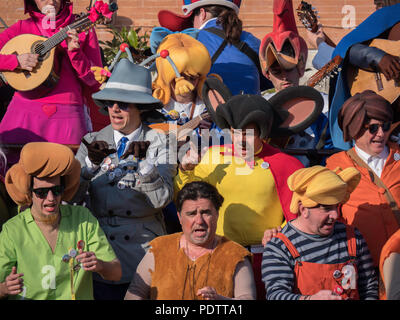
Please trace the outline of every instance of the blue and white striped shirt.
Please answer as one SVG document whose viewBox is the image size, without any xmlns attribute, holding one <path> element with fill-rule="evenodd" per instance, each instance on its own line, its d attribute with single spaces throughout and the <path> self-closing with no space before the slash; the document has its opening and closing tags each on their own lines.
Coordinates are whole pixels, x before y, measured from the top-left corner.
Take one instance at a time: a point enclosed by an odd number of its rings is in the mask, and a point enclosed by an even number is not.
<svg viewBox="0 0 400 320">
<path fill-rule="evenodd" d="M 299 261 L 310 262 L 324 264 L 337 264 L 347 262 L 349 258 L 347 243 L 346 226 L 340 222 L 336 222 L 333 233 L 327 237 L 316 236 L 304 233 L 297 229 L 289 222 L 283 229 L 282 232 L 292 243 L 300 254 Z M 264 248 L 262 264 L 262 278 L 266 287 L 266 296 L 267 300 L 295 300 L 299 299 L 301 295 L 293 292 L 295 276 L 294 273 L 295 261 L 288 249 L 281 239 L 277 238 L 273 238 Z M 358 274 L 357 286 L 361 300 L 368 299 L 378 299 L 378 282 L 370 253 L 366 243 L 360 232 L 356 228 L 355 232 L 357 252 L 356 263 Z"/>
</svg>

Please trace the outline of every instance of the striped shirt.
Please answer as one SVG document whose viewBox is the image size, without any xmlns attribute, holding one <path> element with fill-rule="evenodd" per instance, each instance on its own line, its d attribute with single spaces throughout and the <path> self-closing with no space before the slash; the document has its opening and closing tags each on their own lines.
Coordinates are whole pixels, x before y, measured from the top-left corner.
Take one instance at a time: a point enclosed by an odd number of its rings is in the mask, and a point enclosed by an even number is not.
<svg viewBox="0 0 400 320">
<path fill-rule="evenodd" d="M 297 229 L 289 222 L 283 229 L 282 232 L 292 243 L 300 254 L 299 261 L 310 262 L 324 264 L 337 264 L 347 262 L 349 258 L 347 243 L 346 226 L 340 222 L 336 222 L 333 233 L 330 236 L 324 237 L 304 233 Z M 267 300 L 295 300 L 299 299 L 301 295 L 293 292 L 295 276 L 294 271 L 295 261 L 283 241 L 278 238 L 273 238 L 264 248 L 262 263 L 262 278 L 265 284 Z M 378 284 L 375 271 L 370 253 L 366 243 L 360 232 L 356 228 L 355 232 L 357 252 L 356 263 L 358 274 L 358 289 L 361 300 L 378 298 Z"/>
</svg>

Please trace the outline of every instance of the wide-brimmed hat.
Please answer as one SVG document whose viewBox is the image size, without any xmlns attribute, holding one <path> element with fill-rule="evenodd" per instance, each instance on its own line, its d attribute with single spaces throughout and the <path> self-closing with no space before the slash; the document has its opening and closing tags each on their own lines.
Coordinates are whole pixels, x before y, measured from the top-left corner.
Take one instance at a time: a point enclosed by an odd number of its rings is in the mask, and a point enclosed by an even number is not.
<svg viewBox="0 0 400 320">
<path fill-rule="evenodd" d="M 158 19 L 161 26 L 166 28 L 172 31 L 181 31 L 188 28 L 192 27 L 191 17 L 194 9 L 201 7 L 212 5 L 218 5 L 227 7 L 234 10 L 238 15 L 241 3 L 241 0 L 183 0 L 183 5 L 182 7 L 183 15 L 174 13 L 174 12 L 167 10 L 163 10 L 159 11 L 158 15 Z"/>
<path fill-rule="evenodd" d="M 126 59 L 121 59 L 115 66 L 112 73 L 105 86 L 102 90 L 92 95 L 94 101 L 99 107 L 106 108 L 103 101 L 116 101 L 137 104 L 139 110 L 151 110 L 161 108 L 161 101 L 152 96 L 152 83 L 151 72 L 146 68 L 133 63 Z"/>
<path fill-rule="evenodd" d="M 66 146 L 59 144 L 47 142 L 32 142 L 25 145 L 21 150 L 19 162 L 13 165 L 7 172 L 5 179 L 5 185 L 8 193 L 15 203 L 21 206 L 29 205 L 32 203 L 31 190 L 32 177 L 43 178 L 49 178 L 59 176 L 64 176 L 65 188 L 61 199 L 65 201 L 70 201 L 77 191 L 80 183 L 80 175 L 81 167 L 79 161 L 75 158 L 71 149 Z"/>
<path fill-rule="evenodd" d="M 323 108 L 324 102 L 320 93 L 312 87 L 304 86 L 289 87 L 279 92 L 268 100 L 259 95 L 251 95 L 249 94 L 232 96 L 228 88 L 219 80 L 215 78 L 207 78 L 203 87 L 202 98 L 213 121 L 222 129 L 227 128 L 242 129 L 249 123 L 256 123 L 260 130 L 260 138 L 289 136 L 303 131 L 316 121 L 321 113 Z"/>
</svg>

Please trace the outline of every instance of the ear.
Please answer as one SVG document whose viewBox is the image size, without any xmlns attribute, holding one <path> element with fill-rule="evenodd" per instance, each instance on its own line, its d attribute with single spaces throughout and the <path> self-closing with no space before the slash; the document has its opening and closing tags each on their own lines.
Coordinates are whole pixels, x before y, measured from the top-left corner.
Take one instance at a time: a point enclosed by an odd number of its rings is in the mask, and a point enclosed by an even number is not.
<svg viewBox="0 0 400 320">
<path fill-rule="evenodd" d="M 202 95 L 201 95 L 206 106 L 207 110 L 211 117 L 214 122 L 216 122 L 217 116 L 216 111 L 219 106 L 227 102 L 232 96 L 230 90 L 224 85 L 222 81 L 214 77 L 210 78 L 207 78 L 204 83 L 202 90 Z"/>
<path fill-rule="evenodd" d="M 308 218 L 309 214 L 309 209 L 303 206 L 301 202 L 300 201 L 298 205 L 299 207 L 299 215 L 303 216 L 304 218 Z"/>
<path fill-rule="evenodd" d="M 293 86 L 280 91 L 267 101 L 272 105 L 274 112 L 274 121 L 270 136 L 270 137 L 285 136 L 289 136 L 300 132 L 304 130 L 317 120 L 323 109 L 324 101 L 320 93 L 314 88 L 306 86 Z"/>
</svg>

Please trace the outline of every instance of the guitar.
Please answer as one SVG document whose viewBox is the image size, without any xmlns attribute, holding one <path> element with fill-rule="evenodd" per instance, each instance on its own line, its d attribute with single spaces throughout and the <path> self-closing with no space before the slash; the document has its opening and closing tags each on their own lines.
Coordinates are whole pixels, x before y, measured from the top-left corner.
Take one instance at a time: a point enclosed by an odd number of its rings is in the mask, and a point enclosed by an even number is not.
<svg viewBox="0 0 400 320">
<path fill-rule="evenodd" d="M 157 123 L 149 125 L 149 127 L 157 131 L 162 133 L 167 134 L 173 133 L 177 138 L 177 142 L 185 141 L 186 137 L 190 135 L 193 130 L 197 128 L 200 123 L 202 119 L 210 119 L 208 112 L 204 112 L 186 123 L 182 125 L 178 125 L 169 123 Z"/>
<path fill-rule="evenodd" d="M 327 76 L 332 76 L 332 73 L 336 74 L 341 71 L 340 67 L 339 66 L 343 60 L 339 55 L 335 57 L 325 65 L 313 75 L 309 78 L 306 84 L 307 86 L 314 87 Z"/>
<path fill-rule="evenodd" d="M 393 103 L 400 95 L 400 79 L 387 81 L 383 73 L 364 70 L 349 65 L 347 75 L 347 79 L 350 90 L 352 96 L 357 93 L 368 89 L 374 91 L 383 97 L 391 103 Z M 400 40 L 396 41 L 383 39 L 374 39 L 369 46 L 378 48 L 394 56 L 399 56 L 400 48 Z"/>
<path fill-rule="evenodd" d="M 21 34 L 9 40 L 1 49 L 0 54 L 7 55 L 13 54 L 18 55 L 26 53 L 33 53 L 39 55 L 37 66 L 31 71 L 17 69 L 13 71 L 1 71 L 8 84 L 18 91 L 23 91 L 28 92 L 37 88 L 39 89 L 37 94 L 42 95 L 53 88 L 59 80 L 59 77 L 54 69 L 54 63 L 56 46 L 58 45 L 68 37 L 67 31 L 74 29 L 79 33 L 88 30 L 98 22 L 104 19 L 103 15 L 99 14 L 96 20 L 92 21 L 92 17 L 88 14 L 84 14 L 79 19 L 48 38 L 41 36 L 30 34 Z M 115 6 L 109 6 L 109 11 L 114 11 L 118 8 Z"/>
<path fill-rule="evenodd" d="M 316 33 L 318 29 L 318 20 L 316 14 L 316 13 L 313 8 L 312 5 L 304 1 L 301 1 L 296 11 L 299 18 L 303 25 L 313 33 Z M 325 41 L 328 45 L 332 47 L 336 47 L 336 45 L 324 32 L 325 40 Z"/>
</svg>

